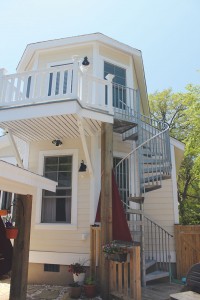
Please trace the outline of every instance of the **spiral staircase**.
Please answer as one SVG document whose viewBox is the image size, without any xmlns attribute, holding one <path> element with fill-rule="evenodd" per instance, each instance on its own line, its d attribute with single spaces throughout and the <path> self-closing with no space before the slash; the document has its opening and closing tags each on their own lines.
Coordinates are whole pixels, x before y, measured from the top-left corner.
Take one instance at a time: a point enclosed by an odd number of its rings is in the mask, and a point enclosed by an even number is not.
<svg viewBox="0 0 200 300">
<path fill-rule="evenodd" d="M 123 102 L 123 115 L 120 115 L 120 110 L 115 108 L 115 120 L 113 128 L 114 132 L 121 133 L 123 141 L 129 140 L 133 142 L 133 149 L 128 155 L 115 165 L 115 174 L 130 229 L 134 243 L 141 245 L 141 262 L 142 284 L 144 287 L 147 282 L 169 276 L 171 267 L 169 245 L 171 236 L 167 231 L 144 214 L 144 204 L 146 192 L 147 193 L 162 187 L 162 181 L 171 178 L 170 144 L 169 135 L 169 129 L 167 125 L 160 121 L 156 121 L 129 108 L 125 109 L 125 105 Z"/>
</svg>

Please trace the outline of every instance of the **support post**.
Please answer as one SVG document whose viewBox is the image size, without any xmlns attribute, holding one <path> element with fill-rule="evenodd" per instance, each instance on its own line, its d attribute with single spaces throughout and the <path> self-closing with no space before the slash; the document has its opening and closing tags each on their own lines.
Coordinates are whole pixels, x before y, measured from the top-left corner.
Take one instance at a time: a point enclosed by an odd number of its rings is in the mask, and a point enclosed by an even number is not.
<svg viewBox="0 0 200 300">
<path fill-rule="evenodd" d="M 102 173 L 101 186 L 101 242 L 100 265 L 100 280 L 101 294 L 103 299 L 108 299 L 109 295 L 109 264 L 104 255 L 102 251 L 102 246 L 112 240 L 112 178 L 113 156 L 113 125 L 108 123 L 102 123 L 101 144 L 101 169 Z"/>
<path fill-rule="evenodd" d="M 31 222 L 32 200 L 32 195 L 16 195 L 15 200 L 16 198 L 16 226 L 18 227 L 19 231 L 17 239 L 14 242 L 12 269 L 10 291 L 10 300 L 26 300 L 27 288 L 28 271 L 29 259 L 29 252 L 30 236 Z"/>
</svg>

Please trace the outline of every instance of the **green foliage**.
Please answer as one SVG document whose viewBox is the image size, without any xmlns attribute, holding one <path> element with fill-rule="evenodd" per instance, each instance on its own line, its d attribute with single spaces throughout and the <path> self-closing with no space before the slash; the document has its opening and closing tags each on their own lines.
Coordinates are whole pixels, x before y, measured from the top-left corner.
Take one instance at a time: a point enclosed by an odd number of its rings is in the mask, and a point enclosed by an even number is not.
<svg viewBox="0 0 200 300">
<path fill-rule="evenodd" d="M 171 136 L 185 143 L 185 151 L 184 158 L 178 176 L 178 196 L 179 204 L 180 222 L 183 224 L 200 224 L 200 85 L 195 86 L 190 84 L 186 86 L 186 93 L 172 93 L 172 89 L 167 89 L 161 92 L 157 92 L 149 96 L 150 106 L 152 114 L 156 119 L 166 122 L 170 128 L 170 136 Z"/>
</svg>

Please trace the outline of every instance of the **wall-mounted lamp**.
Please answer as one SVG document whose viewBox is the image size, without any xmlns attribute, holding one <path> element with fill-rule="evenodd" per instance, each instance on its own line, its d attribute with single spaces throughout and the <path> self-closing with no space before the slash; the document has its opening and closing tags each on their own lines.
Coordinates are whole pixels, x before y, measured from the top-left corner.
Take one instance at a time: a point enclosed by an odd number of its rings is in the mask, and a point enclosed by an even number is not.
<svg viewBox="0 0 200 300">
<path fill-rule="evenodd" d="M 86 172 L 86 170 L 87 166 L 85 165 L 83 159 L 80 165 L 79 172 Z"/>
<path fill-rule="evenodd" d="M 62 141 L 59 139 L 56 140 L 56 139 L 52 141 L 52 145 L 53 144 L 57 147 L 62 145 Z"/>
<path fill-rule="evenodd" d="M 82 64 L 84 66 L 89 66 L 90 62 L 89 64 L 88 57 L 86 57 L 88 56 L 84 57 Z"/>
</svg>

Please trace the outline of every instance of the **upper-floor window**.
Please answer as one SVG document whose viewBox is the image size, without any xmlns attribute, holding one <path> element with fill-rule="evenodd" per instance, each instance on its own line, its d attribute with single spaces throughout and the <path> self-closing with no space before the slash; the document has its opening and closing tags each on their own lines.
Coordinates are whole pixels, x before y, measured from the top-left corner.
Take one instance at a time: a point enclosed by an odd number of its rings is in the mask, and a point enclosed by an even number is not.
<svg viewBox="0 0 200 300">
<path fill-rule="evenodd" d="M 72 191 L 72 155 L 63 155 L 61 156 L 48 156 L 44 157 L 44 176 L 48 178 L 58 182 L 58 185 L 55 193 L 43 189 L 42 202 L 42 206 L 41 223 L 71 223 L 71 213 Z"/>
<path fill-rule="evenodd" d="M 110 63 L 106 62 L 104 62 L 104 77 L 105 79 L 106 75 L 110 74 L 114 75 L 113 82 L 113 106 L 117 108 L 124 109 L 125 109 L 126 103 L 126 69 L 120 67 Z"/>
</svg>

